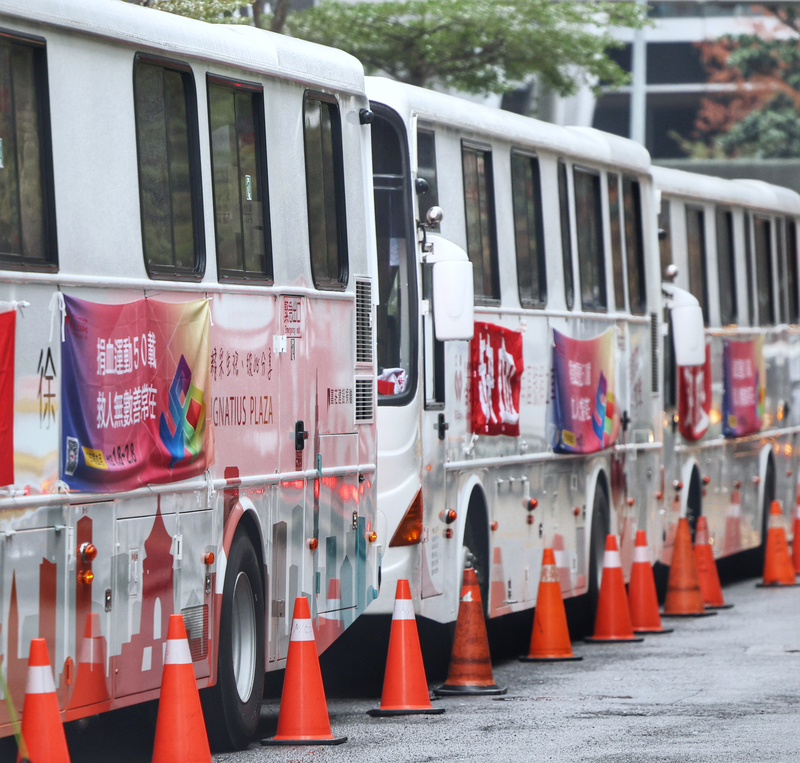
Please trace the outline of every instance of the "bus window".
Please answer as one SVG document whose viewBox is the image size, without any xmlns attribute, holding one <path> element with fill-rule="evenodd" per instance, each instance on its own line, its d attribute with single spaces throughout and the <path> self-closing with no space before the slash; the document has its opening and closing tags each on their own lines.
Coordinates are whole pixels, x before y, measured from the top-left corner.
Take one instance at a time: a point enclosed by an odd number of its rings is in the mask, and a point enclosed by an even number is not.
<svg viewBox="0 0 800 763">
<path fill-rule="evenodd" d="M 432 130 L 418 129 L 417 134 L 417 177 L 425 180 L 428 184 L 428 191 L 418 194 L 418 207 L 420 220 L 425 221 L 427 212 L 431 207 L 439 205 L 438 196 L 438 187 L 436 169 L 435 140 L 435 134 Z M 439 225 L 432 226 L 432 230 L 439 230 Z"/>
<path fill-rule="evenodd" d="M 624 277 L 622 258 L 622 237 L 619 178 L 616 174 L 608 173 L 607 177 L 608 191 L 608 201 L 610 220 L 610 230 L 615 298 L 615 306 L 617 310 L 625 310 Z"/>
<path fill-rule="evenodd" d="M 205 270 L 195 89 L 191 70 L 178 65 L 174 68 L 137 59 L 134 78 L 137 142 L 144 257 L 149 274 L 153 277 L 179 277 L 200 278 Z"/>
<path fill-rule="evenodd" d="M 644 253 L 644 244 L 641 205 L 640 183 L 632 178 L 626 176 L 623 180 L 623 199 L 628 285 L 630 312 L 636 315 L 645 315 L 647 310 Z"/>
<path fill-rule="evenodd" d="M 343 157 L 341 127 L 338 105 L 332 96 L 306 93 L 304 111 L 306 176 L 309 234 L 312 274 L 316 288 L 324 289 L 344 289 L 348 280 L 348 268 Z"/>
<path fill-rule="evenodd" d="M 754 295 L 755 268 L 753 258 L 753 250 L 751 238 L 751 216 L 748 212 L 744 214 L 745 230 L 745 252 L 747 283 L 748 311 L 750 325 L 753 326 L 757 324 L 757 319 L 755 314 Z"/>
<path fill-rule="evenodd" d="M 462 149 L 468 256 L 473 265 L 474 292 L 476 301 L 496 300 L 500 297 L 497 269 L 497 254 L 495 234 L 494 202 L 491 151 L 463 145 Z"/>
<path fill-rule="evenodd" d="M 671 233 L 670 210 L 670 204 L 669 200 L 662 198 L 658 218 L 660 263 L 661 271 L 660 276 L 662 280 L 667 278 L 667 270 L 672 263 Z"/>
<path fill-rule="evenodd" d="M 0 262 L 5 266 L 33 269 L 56 269 L 57 262 L 53 220 L 52 180 L 50 176 L 50 142 L 46 127 L 49 121 L 46 111 L 48 101 L 44 46 L 19 43 L 5 39 L 0 42 L 0 90 L 4 95 L 0 100 L 0 186 Z"/>
<path fill-rule="evenodd" d="M 736 292 L 735 262 L 733 244 L 733 223 L 731 211 L 717 208 L 715 213 L 716 223 L 717 256 L 720 316 L 722 326 L 738 323 L 738 314 Z"/>
<path fill-rule="evenodd" d="M 377 346 L 379 370 L 381 381 L 378 386 L 380 403 L 407 401 L 414 394 L 416 374 L 416 318 L 413 306 L 416 302 L 414 294 L 414 238 L 410 231 L 408 164 L 402 122 L 394 113 L 376 106 L 371 130 L 376 233 L 378 256 L 378 283 L 380 303 L 377 309 Z"/>
<path fill-rule="evenodd" d="M 209 80 L 208 88 L 211 143 L 212 172 L 218 270 L 220 278 L 272 280 L 272 264 L 269 243 L 269 224 L 266 177 L 263 94 L 260 89 L 252 89 L 238 83 L 234 87 Z"/>
<path fill-rule="evenodd" d="M 800 304 L 798 300 L 798 274 L 797 231 L 795 219 L 786 218 L 786 238 L 788 265 L 787 274 L 788 303 L 789 311 L 788 322 L 792 324 L 796 324 L 800 323 Z"/>
<path fill-rule="evenodd" d="M 566 306 L 571 311 L 574 306 L 574 281 L 572 265 L 569 207 L 569 196 L 566 163 L 559 159 L 558 168 L 559 201 L 560 211 L 560 226 L 562 250 L 562 260 Z"/>
<path fill-rule="evenodd" d="M 523 307 L 545 307 L 547 300 L 546 271 L 541 200 L 541 184 L 538 158 L 512 152 L 511 159 L 512 188 L 518 283 L 520 301 Z"/>
<path fill-rule="evenodd" d="M 706 259 L 704 221 L 704 209 L 697 207 L 693 207 L 686 205 L 687 250 L 690 292 L 696 297 L 702 309 L 705 326 L 709 325 L 706 277 Z"/>
<path fill-rule="evenodd" d="M 775 325 L 777 319 L 775 308 L 772 277 L 771 244 L 772 235 L 770 218 L 754 216 L 753 220 L 755 247 L 757 296 L 758 300 L 758 325 Z"/>
<path fill-rule="evenodd" d="M 581 299 L 583 309 L 603 311 L 607 310 L 601 203 L 599 173 L 579 169 L 575 166 L 573 170 L 579 267 L 581 284 Z"/>
<path fill-rule="evenodd" d="M 775 220 L 777 251 L 777 258 L 780 314 L 778 317 L 778 322 L 788 322 L 788 311 L 786 281 L 786 273 L 787 269 L 786 264 L 785 227 L 785 219 L 780 217 Z"/>
</svg>

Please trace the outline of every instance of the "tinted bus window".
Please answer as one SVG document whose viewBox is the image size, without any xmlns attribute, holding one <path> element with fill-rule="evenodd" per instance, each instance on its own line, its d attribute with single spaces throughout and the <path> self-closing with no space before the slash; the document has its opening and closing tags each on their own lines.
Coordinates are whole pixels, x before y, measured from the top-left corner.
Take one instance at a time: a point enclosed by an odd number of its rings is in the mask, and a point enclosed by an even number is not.
<svg viewBox="0 0 800 763">
<path fill-rule="evenodd" d="M 715 214 L 716 222 L 717 257 L 719 292 L 719 300 L 721 325 L 737 324 L 738 318 L 736 287 L 735 262 L 733 243 L 733 220 L 731 211 L 721 209 L 717 209 Z"/>
<path fill-rule="evenodd" d="M 511 158 L 512 186 L 518 286 L 521 305 L 528 307 L 542 307 L 546 305 L 547 297 L 546 273 L 541 200 L 541 187 L 538 158 L 512 153 Z"/>
<path fill-rule="evenodd" d="M 704 210 L 700 208 L 686 206 L 687 251 L 689 274 L 689 283 L 690 291 L 698 300 L 702 309 L 705 325 L 709 325 L 706 277 L 706 259 L 704 221 Z"/>
<path fill-rule="evenodd" d="M 631 314 L 644 315 L 647 310 L 644 253 L 644 246 L 641 204 L 640 183 L 633 178 L 625 177 L 623 181 L 623 199 L 626 251 L 626 260 L 628 276 L 628 289 Z"/>
<path fill-rule="evenodd" d="M 672 263 L 671 234 L 670 209 L 670 201 L 662 198 L 658 217 L 659 239 L 660 264 L 661 270 L 660 276 L 663 281 L 667 276 L 667 270 Z"/>
<path fill-rule="evenodd" d="M 499 299 L 499 285 L 496 261 L 497 263 L 492 172 L 492 156 L 490 151 L 471 147 L 464 145 L 462 149 L 468 256 L 473 265 L 474 293 L 477 300 L 486 299 Z"/>
<path fill-rule="evenodd" d="M 610 222 L 610 231 L 614 284 L 615 306 L 617 310 L 625 310 L 624 277 L 622 256 L 622 235 L 619 176 L 610 172 L 607 177 L 608 189 L 608 199 Z"/>
<path fill-rule="evenodd" d="M 212 168 L 218 271 L 221 278 L 252 279 L 272 279 L 272 266 L 269 245 L 269 227 L 265 156 L 264 151 L 263 96 L 261 92 L 209 82 L 208 87 Z"/>
<path fill-rule="evenodd" d="M 562 259 L 566 306 L 571 310 L 574 306 L 574 285 L 572 265 L 569 208 L 569 196 L 566 164 L 559 159 L 558 170 L 559 198 L 560 212 L 560 226 L 562 250 Z"/>
<path fill-rule="evenodd" d="M 135 100 L 139 174 L 144 256 L 150 276 L 201 278 L 204 268 L 204 252 L 196 106 L 194 81 L 190 71 L 137 61 L 135 69 Z"/>
<path fill-rule="evenodd" d="M 607 306 L 605 278 L 601 204 L 600 189 L 600 174 L 573 168 L 579 266 L 581 285 L 582 308 L 590 310 L 605 310 Z"/>
<path fill-rule="evenodd" d="M 758 304 L 758 325 L 774 325 L 777 319 L 775 305 L 772 277 L 771 245 L 772 233 L 770 219 L 762 217 L 754 216 L 753 221 L 755 248 L 756 281 Z"/>
<path fill-rule="evenodd" d="M 438 188 L 436 168 L 435 135 L 432 130 L 417 129 L 417 160 L 418 164 L 417 173 L 418 178 L 424 179 L 428 184 L 428 190 L 417 195 L 420 221 L 425 221 L 427 212 L 431 207 L 439 205 L 438 198 Z M 436 225 L 433 229 L 438 230 L 440 226 Z"/>
<path fill-rule="evenodd" d="M 46 64 L 44 47 L 1 40 L 0 45 L 0 206 L 0 261 L 5 266 L 33 269 L 52 269 L 57 265 L 54 229 L 50 146 Z"/>
<path fill-rule="evenodd" d="M 310 252 L 313 278 L 316 288 L 341 289 L 347 285 L 348 271 L 344 176 L 341 126 L 338 106 L 334 98 L 326 96 L 306 94 L 304 112 L 306 174 Z"/>
<path fill-rule="evenodd" d="M 757 318 L 755 314 L 754 296 L 755 268 L 753 258 L 753 248 L 751 238 L 751 215 L 745 212 L 745 254 L 747 278 L 748 313 L 751 326 L 757 324 Z"/>
<path fill-rule="evenodd" d="M 786 237 L 788 268 L 787 271 L 787 281 L 789 316 L 789 322 L 793 324 L 800 323 L 800 304 L 798 300 L 798 270 L 797 233 L 796 222 L 788 217 L 786 223 Z"/>
</svg>

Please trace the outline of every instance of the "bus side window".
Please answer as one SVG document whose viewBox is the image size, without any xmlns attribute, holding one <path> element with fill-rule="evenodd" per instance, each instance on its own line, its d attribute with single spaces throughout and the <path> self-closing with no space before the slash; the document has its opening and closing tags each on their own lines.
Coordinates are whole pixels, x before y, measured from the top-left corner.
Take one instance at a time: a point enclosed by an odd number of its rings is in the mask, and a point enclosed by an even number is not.
<svg viewBox="0 0 800 763">
<path fill-rule="evenodd" d="M 784 218 L 775 217 L 777 252 L 778 284 L 779 292 L 779 305 L 780 313 L 778 317 L 778 322 L 789 322 L 788 317 L 788 311 L 786 281 L 786 270 L 785 222 Z"/>
<path fill-rule="evenodd" d="M 786 240 L 788 263 L 787 278 L 788 300 L 789 313 L 788 322 L 792 324 L 796 324 L 800 323 L 800 303 L 798 299 L 798 267 L 797 234 L 796 221 L 791 218 L 786 218 Z"/>
<path fill-rule="evenodd" d="M 260 87 L 252 87 L 238 83 L 234 86 L 209 79 L 208 90 L 211 140 L 212 173 L 218 271 L 220 278 L 246 280 L 255 279 L 272 280 L 272 263 L 269 235 L 270 228 L 266 177 L 264 111 L 263 94 Z"/>
<path fill-rule="evenodd" d="M 753 248 L 751 238 L 751 217 L 750 213 L 744 212 L 745 236 L 745 260 L 747 279 L 747 290 L 748 304 L 749 326 L 755 326 L 759 323 L 755 312 L 754 295 L 755 285 L 757 280 L 753 256 Z"/>
<path fill-rule="evenodd" d="M 574 280 L 572 266 L 572 258 L 569 207 L 569 195 L 566 163 L 562 160 L 558 161 L 558 175 L 561 241 L 564 285 L 566 306 L 571 311 L 574 306 Z"/>
<path fill-rule="evenodd" d="M 334 97 L 326 95 L 306 93 L 304 105 L 304 127 L 309 236 L 312 272 L 315 286 L 322 289 L 344 289 L 348 280 L 348 267 L 343 157 L 341 123 L 338 105 Z"/>
<path fill-rule="evenodd" d="M 617 310 L 625 311 L 624 276 L 622 255 L 622 234 L 619 178 L 618 174 L 608 173 L 607 178 L 609 215 L 610 219 L 610 231 L 614 285 L 615 305 Z"/>
<path fill-rule="evenodd" d="M 436 168 L 435 135 L 434 131 L 418 128 L 417 133 L 417 177 L 425 180 L 428 184 L 428 190 L 417 195 L 418 202 L 419 220 L 425 221 L 427 212 L 431 207 L 439 205 L 438 196 L 438 188 Z M 436 224 L 431 230 L 438 231 L 440 225 Z"/>
<path fill-rule="evenodd" d="M 492 156 L 491 151 L 462 145 L 462 157 L 468 256 L 473 265 L 474 292 L 476 301 L 482 302 L 500 299 L 499 283 L 497 269 L 497 252 L 493 186 Z"/>
<path fill-rule="evenodd" d="M 48 93 L 45 47 L 28 41 L 20 42 L 6 38 L 0 41 L 0 118 L 0 240 L 0 263 L 5 267 L 55 271 L 58 265 L 56 249 L 51 150 L 49 130 Z"/>
<path fill-rule="evenodd" d="M 758 299 L 758 326 L 775 325 L 777 318 L 775 308 L 772 277 L 771 241 L 772 237 L 771 222 L 769 218 L 754 216 L 753 221 L 755 248 L 757 293 Z"/>
<path fill-rule="evenodd" d="M 641 194 L 639 182 L 629 177 L 623 177 L 623 200 L 629 301 L 631 313 L 637 315 L 645 315 L 647 311 L 647 305 L 644 252 L 644 241 L 641 206 Z"/>
<path fill-rule="evenodd" d="M 543 233 L 540 172 L 538 158 L 512 152 L 511 157 L 511 171 L 518 285 L 520 301 L 523 307 L 545 307 L 547 302 L 546 266 Z"/>
<path fill-rule="evenodd" d="M 659 243 L 660 262 L 661 272 L 660 276 L 662 280 L 667 278 L 667 269 L 672 263 L 671 233 L 670 204 L 669 200 L 662 198 L 658 215 Z"/>
<path fill-rule="evenodd" d="M 706 276 L 706 252 L 705 245 L 704 212 L 703 208 L 686 205 L 687 253 L 689 273 L 689 283 L 690 291 L 697 299 L 701 306 L 705 325 L 709 326 L 709 321 Z"/>
<path fill-rule="evenodd" d="M 735 261 L 733 245 L 733 220 L 731 211 L 717 208 L 715 213 L 716 223 L 717 255 L 720 317 L 722 326 L 736 324 L 738 321 L 738 309 L 736 295 Z"/>
<path fill-rule="evenodd" d="M 605 311 L 607 306 L 600 186 L 600 176 L 598 172 L 583 170 L 573 166 L 577 236 L 582 308 L 586 310 Z"/>
<path fill-rule="evenodd" d="M 136 56 L 134 82 L 137 142 L 144 257 L 149 276 L 164 278 L 202 278 L 205 262 L 195 85 L 190 67 L 178 64 L 149 63 L 146 58 Z"/>
</svg>

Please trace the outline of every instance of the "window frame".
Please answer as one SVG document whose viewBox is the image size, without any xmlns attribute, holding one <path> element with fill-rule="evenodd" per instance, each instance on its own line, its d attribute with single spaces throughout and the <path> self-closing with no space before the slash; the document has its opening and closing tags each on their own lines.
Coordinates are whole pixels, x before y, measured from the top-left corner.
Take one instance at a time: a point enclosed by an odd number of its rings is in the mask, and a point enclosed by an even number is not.
<svg viewBox="0 0 800 763">
<path fill-rule="evenodd" d="M 774 215 L 753 213 L 752 218 L 753 240 L 753 249 L 755 269 L 755 276 L 757 324 L 760 327 L 769 327 L 777 325 L 779 321 L 779 305 L 776 305 L 776 297 L 774 285 L 774 274 L 773 251 L 776 247 L 775 234 L 775 219 Z M 766 224 L 765 229 L 767 236 L 766 247 L 766 258 L 765 263 L 767 268 L 768 298 L 767 304 L 771 316 L 766 316 L 767 320 L 762 320 L 761 299 L 761 281 L 759 271 L 759 253 L 757 232 L 758 224 Z"/>
<path fill-rule="evenodd" d="M 689 246 L 689 214 L 699 213 L 700 228 L 699 233 L 699 240 L 701 248 L 700 270 L 702 298 L 697 296 L 692 289 L 692 271 L 691 264 L 687 260 L 687 275 L 689 291 L 699 301 L 703 314 L 705 327 L 709 327 L 711 323 L 708 283 L 708 254 L 706 238 L 706 210 L 705 205 L 685 203 L 687 247 L 686 247 L 687 259 L 690 255 Z"/>
<path fill-rule="evenodd" d="M 35 260 L 0 252 L 0 269 L 12 271 L 55 273 L 59 271 L 59 261 L 53 163 L 48 60 L 47 55 L 47 40 L 43 37 L 16 31 L 0 26 L 0 38 L 14 44 L 30 47 L 34 52 L 33 60 L 37 114 L 39 122 L 39 152 L 43 226 L 42 236 L 45 249 L 44 257 Z"/>
<path fill-rule="evenodd" d="M 785 236 L 787 260 L 787 274 L 788 306 L 789 312 L 788 323 L 796 326 L 800 321 L 800 294 L 798 294 L 798 282 L 797 219 L 789 214 L 785 216 Z"/>
<path fill-rule="evenodd" d="M 335 94 L 310 89 L 306 89 L 303 94 L 302 126 L 303 132 L 303 159 L 306 191 L 309 258 L 312 280 L 315 288 L 320 291 L 345 291 L 349 283 L 350 273 L 347 222 L 347 208 L 345 190 L 344 148 L 341 107 Z M 306 129 L 306 110 L 309 99 L 335 107 L 338 119 L 331 121 L 333 146 L 334 198 L 337 227 L 337 242 L 339 258 L 338 268 L 339 274 L 336 281 L 328 280 L 318 281 L 314 271 L 314 258 L 311 251 L 311 218 L 312 212 L 310 195 L 308 191 L 308 137 Z"/>
<path fill-rule="evenodd" d="M 575 282 L 573 264 L 573 251 L 571 235 L 573 230 L 570 197 L 570 176 L 566 160 L 558 157 L 557 164 L 557 182 L 559 198 L 559 226 L 561 242 L 561 255 L 562 277 L 564 289 L 565 306 L 568 311 L 573 311 L 575 307 Z M 571 195 L 574 197 L 574 187 Z M 562 200 L 562 189 L 564 197 Z"/>
<path fill-rule="evenodd" d="M 605 236 L 602 193 L 602 173 L 598 168 L 572 163 L 572 178 L 573 192 L 572 197 L 576 226 L 579 279 L 580 309 L 585 312 L 600 313 L 607 313 L 609 309 L 608 304 L 608 290 L 606 268 Z M 584 274 L 581 263 L 584 259 L 580 250 L 581 238 L 577 233 L 578 223 L 578 205 L 577 180 L 578 173 L 593 178 L 597 183 L 592 182 L 597 191 L 596 198 L 595 220 L 599 225 L 599 234 L 598 238 L 600 249 L 596 257 L 599 277 L 597 285 L 601 293 L 601 303 L 597 304 L 586 303 L 584 297 Z"/>
<path fill-rule="evenodd" d="M 739 321 L 739 308 L 737 294 L 736 261 L 735 228 L 734 230 L 733 208 L 727 206 L 715 205 L 714 215 L 715 219 L 715 231 L 716 247 L 718 298 L 719 317 L 721 326 L 738 325 Z M 723 285 L 722 270 L 722 256 L 720 237 L 720 224 L 723 216 L 727 227 L 729 248 L 727 254 L 727 267 L 729 274 L 729 282 Z M 723 293 L 730 292 L 730 301 L 733 320 L 726 322 L 723 313 Z"/>
<path fill-rule="evenodd" d="M 622 183 L 622 176 L 620 172 L 607 170 L 605 174 L 606 180 L 606 196 L 609 230 L 609 238 L 611 246 L 612 279 L 614 288 L 614 309 L 618 312 L 627 312 L 627 303 L 626 267 L 624 247 L 624 217 Z M 616 237 L 613 217 L 612 190 L 612 177 L 616 192 Z"/>
<path fill-rule="evenodd" d="M 193 69 L 189 63 L 151 54 L 136 52 L 132 70 L 134 111 L 134 129 L 136 142 L 137 166 L 137 179 L 139 196 L 143 259 L 148 277 L 152 280 L 179 281 L 201 281 L 205 274 L 206 264 L 206 253 L 203 188 L 200 149 L 197 88 Z M 188 86 L 185 90 L 186 103 L 187 147 L 189 170 L 189 188 L 191 199 L 195 262 L 193 269 L 170 270 L 152 267 L 146 252 L 145 241 L 145 227 L 142 178 L 140 159 L 140 139 L 138 125 L 139 112 L 136 96 L 136 74 L 139 64 L 153 65 L 181 73 Z M 171 213 L 171 226 L 174 222 Z"/>
<path fill-rule="evenodd" d="M 270 285 L 274 285 L 274 267 L 271 225 L 269 183 L 267 153 L 265 103 L 263 84 L 241 80 L 208 72 L 206 76 L 206 97 L 208 116 L 209 140 L 209 153 L 211 169 L 211 190 L 214 219 L 215 246 L 217 279 L 224 282 Z M 247 275 L 257 271 L 235 271 L 241 275 L 228 275 L 221 267 L 219 258 L 216 195 L 216 186 L 214 178 L 214 162 L 210 89 L 212 85 L 226 88 L 234 92 L 241 91 L 248 92 L 256 96 L 254 115 L 256 162 L 256 167 L 259 174 L 257 180 L 262 191 L 262 222 L 264 233 L 264 246 L 267 271 L 258 275 Z"/>
<path fill-rule="evenodd" d="M 642 183 L 641 178 L 634 175 L 621 173 L 621 200 L 623 219 L 623 236 L 625 243 L 626 284 L 628 295 L 628 309 L 631 315 L 644 316 L 648 315 L 647 270 L 648 257 L 646 253 L 645 226 L 643 204 Z M 636 240 L 637 246 L 636 251 L 632 252 L 627 232 L 627 217 L 629 213 L 625 203 L 625 195 L 626 183 L 630 183 L 634 205 L 633 209 Z M 631 261 L 635 261 L 638 280 L 639 290 L 634 301 L 631 277 L 632 270 Z"/>
</svg>

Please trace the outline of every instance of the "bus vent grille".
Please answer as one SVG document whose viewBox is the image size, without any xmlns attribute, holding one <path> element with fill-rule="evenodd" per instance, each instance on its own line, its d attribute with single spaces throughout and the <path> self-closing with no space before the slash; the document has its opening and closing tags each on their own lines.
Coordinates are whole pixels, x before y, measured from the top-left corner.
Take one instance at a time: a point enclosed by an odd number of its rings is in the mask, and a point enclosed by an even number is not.
<svg viewBox="0 0 800 763">
<path fill-rule="evenodd" d="M 192 661 L 199 661 L 205 659 L 208 655 L 208 628 L 209 624 L 208 605 L 203 605 L 186 608 L 181 610 L 187 634 Z"/>
<path fill-rule="evenodd" d="M 651 390 L 654 394 L 659 392 L 658 353 L 659 343 L 659 332 L 660 326 L 657 313 L 651 313 Z"/>
<path fill-rule="evenodd" d="M 355 381 L 356 396 L 355 401 L 355 417 L 356 423 L 368 423 L 373 421 L 374 415 L 373 401 L 374 395 L 374 383 L 372 378 L 357 378 Z"/>
<path fill-rule="evenodd" d="M 368 279 L 356 279 L 356 362 L 360 364 L 371 364 L 373 360 L 372 311 L 372 282 Z"/>
</svg>

